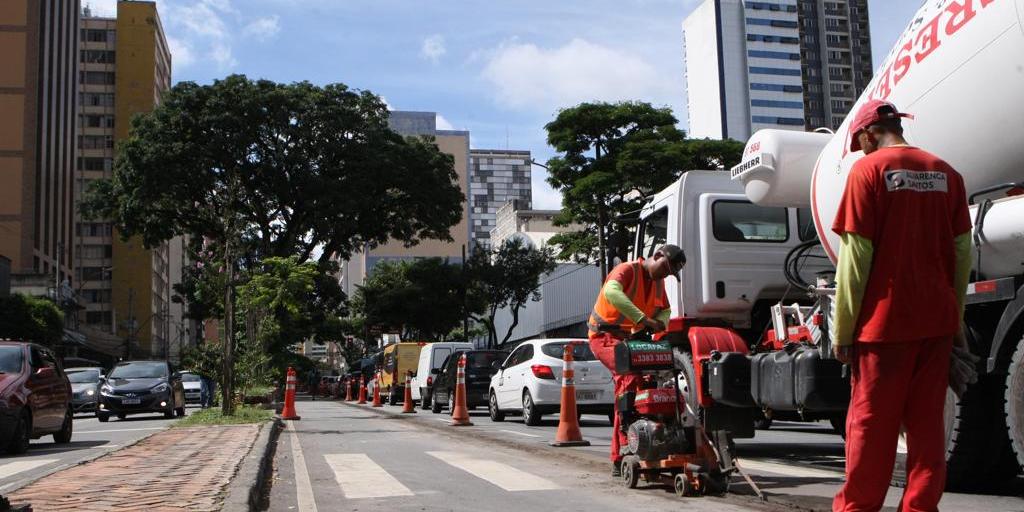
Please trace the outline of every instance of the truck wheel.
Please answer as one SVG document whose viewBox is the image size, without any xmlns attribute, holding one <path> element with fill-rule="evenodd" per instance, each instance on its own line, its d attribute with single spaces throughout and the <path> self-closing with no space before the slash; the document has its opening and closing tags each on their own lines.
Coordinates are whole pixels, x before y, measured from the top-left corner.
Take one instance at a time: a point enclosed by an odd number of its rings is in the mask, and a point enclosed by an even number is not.
<svg viewBox="0 0 1024 512">
<path fill-rule="evenodd" d="M 394 406 L 398 403 L 397 397 L 398 393 L 396 391 L 396 387 L 392 386 L 389 390 L 388 395 L 388 399 L 387 401 L 389 406 Z"/>
<path fill-rule="evenodd" d="M 1024 337 L 1018 344 L 1010 364 L 1006 381 L 1005 402 L 1005 410 L 1010 439 L 1019 464 L 1024 467 Z"/>
<path fill-rule="evenodd" d="M 690 353 L 675 349 L 673 353 L 675 361 L 675 367 L 680 370 L 679 377 L 679 389 L 686 401 L 686 405 L 690 408 L 697 417 L 698 422 L 703 423 L 704 412 L 702 407 L 699 404 L 697 393 L 695 372 L 693 359 Z"/>
</svg>

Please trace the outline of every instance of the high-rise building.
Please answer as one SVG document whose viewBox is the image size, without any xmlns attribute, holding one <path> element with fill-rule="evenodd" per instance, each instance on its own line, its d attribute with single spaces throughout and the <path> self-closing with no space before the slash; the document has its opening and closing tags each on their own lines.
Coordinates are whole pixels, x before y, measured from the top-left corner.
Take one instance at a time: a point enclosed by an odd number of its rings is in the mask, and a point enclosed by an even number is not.
<svg viewBox="0 0 1024 512">
<path fill-rule="evenodd" d="M 0 181 L 4 186 L 0 188 L 0 254 L 11 259 L 11 274 L 52 276 L 53 282 L 72 283 L 73 256 L 74 184 L 78 58 L 79 0 L 3 0 L 0 4 Z"/>
<path fill-rule="evenodd" d="M 472 245 L 486 248 L 491 246 L 490 233 L 496 226 L 496 217 L 498 210 L 511 200 L 517 200 L 522 209 L 529 210 L 532 206 L 531 177 L 531 155 L 530 151 L 472 149 L 470 153 L 469 186 L 469 196 L 470 241 Z"/>
<path fill-rule="evenodd" d="M 155 1 L 120 1 L 114 18 L 93 17 L 87 8 L 81 19 L 79 138 L 79 195 L 94 181 L 110 177 L 118 143 L 128 137 L 132 115 L 153 110 L 170 87 L 171 59 Z M 138 237 L 123 242 L 109 221 L 79 218 L 77 240 L 81 295 L 85 309 L 84 327 L 91 338 L 110 336 L 122 340 L 123 355 L 137 357 L 162 357 L 178 350 L 181 309 L 171 305 L 171 266 L 181 267 L 182 252 L 179 239 L 154 249 L 145 248 Z M 174 251 L 177 261 L 172 261 L 171 247 L 174 243 L 178 250 Z"/>
<path fill-rule="evenodd" d="M 848 0 L 827 2 L 816 0 L 774 0 L 770 1 L 706 0 L 683 21 L 690 135 L 699 138 L 729 138 L 744 141 L 754 132 L 764 128 L 811 130 L 821 127 L 835 128 L 871 78 L 871 61 L 866 0 Z"/>
<path fill-rule="evenodd" d="M 451 242 L 432 240 L 424 240 L 412 247 L 405 247 L 402 242 L 392 241 L 376 247 L 367 247 L 364 251 L 351 255 L 348 261 L 343 261 L 339 280 L 344 291 L 350 296 L 356 292 L 355 286 L 362 284 L 375 265 L 381 261 L 412 260 L 422 258 L 437 257 L 444 258 L 453 263 L 461 262 L 463 247 L 468 254 L 470 233 L 468 219 L 468 200 L 463 206 L 463 214 L 460 222 L 450 229 Z M 468 190 L 467 174 L 469 167 L 469 132 L 456 130 L 440 130 L 436 128 L 436 112 L 391 111 L 389 123 L 392 130 L 404 136 L 422 136 L 431 137 L 439 150 L 452 156 L 459 186 L 464 193 Z"/>
<path fill-rule="evenodd" d="M 872 60 L 867 0 L 826 1 L 822 0 L 799 0 L 801 54 L 803 65 L 805 128 L 810 129 L 825 127 L 834 130 L 838 129 L 853 104 L 872 79 Z"/>
</svg>

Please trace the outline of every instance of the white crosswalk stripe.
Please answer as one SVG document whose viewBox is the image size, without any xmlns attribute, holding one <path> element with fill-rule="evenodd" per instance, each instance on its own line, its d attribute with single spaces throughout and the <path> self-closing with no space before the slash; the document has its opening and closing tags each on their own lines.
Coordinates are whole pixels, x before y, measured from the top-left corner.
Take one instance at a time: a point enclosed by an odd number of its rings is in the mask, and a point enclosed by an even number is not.
<svg viewBox="0 0 1024 512">
<path fill-rule="evenodd" d="M 351 454 L 328 454 L 324 455 L 327 462 L 334 472 L 336 480 L 340 486 L 346 498 L 352 499 L 363 498 L 381 498 L 401 496 L 411 496 L 415 494 L 407 488 L 380 466 L 374 462 L 365 454 L 355 453 Z"/>
<path fill-rule="evenodd" d="M 742 469 L 754 472 L 763 472 L 794 477 L 812 478 L 842 479 L 844 475 L 839 471 L 822 470 L 802 467 L 790 464 L 784 464 L 743 458 L 739 460 L 739 465 Z"/>
<path fill-rule="evenodd" d="M 548 480 L 496 461 L 475 458 L 469 455 L 455 452 L 426 452 L 427 454 L 477 477 L 485 480 L 507 491 L 532 491 L 560 489 L 558 485 Z"/>
<path fill-rule="evenodd" d="M 59 459 L 37 459 L 35 460 L 26 460 L 16 461 L 0 465 L 0 479 L 4 479 L 35 468 L 59 461 Z"/>
</svg>

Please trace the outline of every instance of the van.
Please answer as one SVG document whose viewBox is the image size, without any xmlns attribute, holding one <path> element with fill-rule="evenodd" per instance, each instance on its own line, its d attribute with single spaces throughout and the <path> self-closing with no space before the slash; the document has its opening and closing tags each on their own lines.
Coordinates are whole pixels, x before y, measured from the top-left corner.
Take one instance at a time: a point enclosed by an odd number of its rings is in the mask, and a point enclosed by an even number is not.
<svg viewBox="0 0 1024 512">
<path fill-rule="evenodd" d="M 431 393 L 430 389 L 433 381 L 432 370 L 440 368 L 445 359 L 455 350 L 470 350 L 474 348 L 473 344 L 468 342 L 436 342 L 425 345 L 420 353 L 419 360 L 415 375 L 412 379 L 412 396 L 414 401 L 420 401 L 421 409 L 429 409 L 431 404 Z"/>
<path fill-rule="evenodd" d="M 407 373 L 416 372 L 417 364 L 421 350 L 429 343 L 423 342 L 400 342 L 388 345 L 384 347 L 380 369 L 380 391 L 389 405 L 395 405 L 403 399 L 405 388 L 405 380 Z"/>
</svg>

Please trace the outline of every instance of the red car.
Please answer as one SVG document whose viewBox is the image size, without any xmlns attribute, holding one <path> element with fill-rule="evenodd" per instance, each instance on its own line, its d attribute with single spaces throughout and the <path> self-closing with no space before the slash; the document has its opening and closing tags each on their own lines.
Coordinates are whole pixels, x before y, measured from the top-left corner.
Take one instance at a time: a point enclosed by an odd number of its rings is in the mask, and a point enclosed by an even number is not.
<svg viewBox="0 0 1024 512">
<path fill-rule="evenodd" d="M 52 353 L 45 347 L 32 343 L 8 341 L 0 341 L 0 451 L 6 449 L 7 453 L 16 454 L 25 452 L 28 448 L 30 440 L 52 434 L 56 443 L 69 443 L 72 435 L 71 387 L 68 378 Z"/>
</svg>

